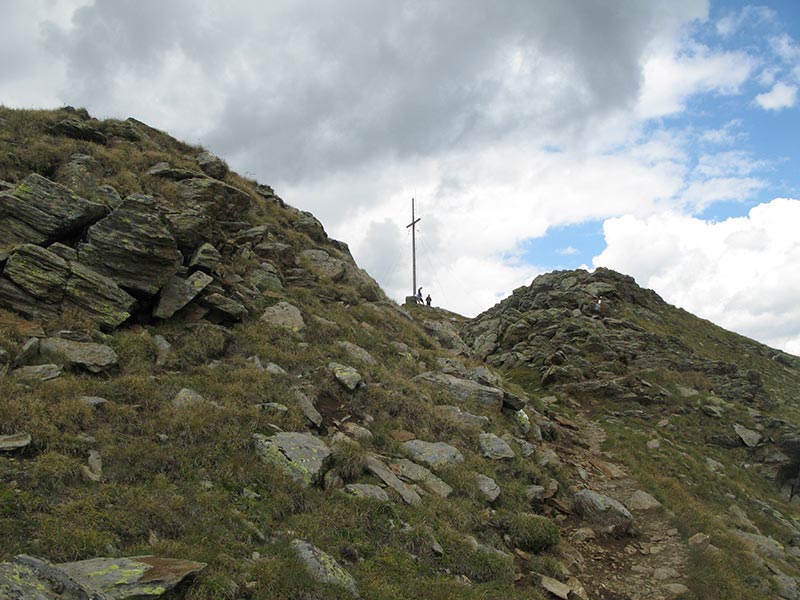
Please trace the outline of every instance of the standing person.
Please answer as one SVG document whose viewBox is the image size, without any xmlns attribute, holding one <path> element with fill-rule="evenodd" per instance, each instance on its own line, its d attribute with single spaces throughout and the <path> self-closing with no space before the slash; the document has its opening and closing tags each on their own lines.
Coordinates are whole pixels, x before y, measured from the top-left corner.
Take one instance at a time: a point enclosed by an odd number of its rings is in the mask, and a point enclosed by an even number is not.
<svg viewBox="0 0 800 600">
<path fill-rule="evenodd" d="M 429 307 L 431 306 L 431 302 L 432 300 L 430 294 L 428 294 L 425 300 L 427 306 Z"/>
<path fill-rule="evenodd" d="M 417 292 L 417 303 L 419 304 L 423 304 L 422 287 L 420 287 Z"/>
</svg>

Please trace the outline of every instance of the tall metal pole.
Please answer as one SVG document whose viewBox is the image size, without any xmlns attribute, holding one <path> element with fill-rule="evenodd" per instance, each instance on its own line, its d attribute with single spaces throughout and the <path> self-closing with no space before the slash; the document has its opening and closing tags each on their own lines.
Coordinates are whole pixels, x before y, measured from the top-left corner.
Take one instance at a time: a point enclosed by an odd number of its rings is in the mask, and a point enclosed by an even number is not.
<svg viewBox="0 0 800 600">
<path fill-rule="evenodd" d="M 415 234 L 416 224 L 421 219 L 415 219 L 415 215 L 414 198 L 412 198 L 412 222 L 407 227 L 411 227 L 412 233 L 412 266 L 413 284 L 412 295 L 416 296 L 417 292 L 416 265 L 416 257 Z"/>
</svg>

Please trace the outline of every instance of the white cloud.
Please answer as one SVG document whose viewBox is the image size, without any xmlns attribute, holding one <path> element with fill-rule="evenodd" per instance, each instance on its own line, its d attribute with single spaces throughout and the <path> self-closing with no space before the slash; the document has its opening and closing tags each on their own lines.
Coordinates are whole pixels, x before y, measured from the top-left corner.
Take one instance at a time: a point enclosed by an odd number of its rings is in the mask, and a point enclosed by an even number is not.
<svg viewBox="0 0 800 600">
<path fill-rule="evenodd" d="M 718 20 L 715 26 L 717 32 L 721 37 L 726 38 L 730 37 L 738 32 L 746 25 L 773 20 L 776 18 L 776 13 L 773 9 L 762 6 L 748 6 L 743 7 L 738 13 L 731 13 Z"/>
<path fill-rule="evenodd" d="M 733 119 L 725 124 L 722 128 L 703 131 L 700 135 L 699 140 L 701 143 L 720 145 L 730 145 L 743 138 L 744 134 L 741 130 L 743 124 L 740 119 Z"/>
<path fill-rule="evenodd" d="M 779 110 L 793 107 L 797 104 L 798 86 L 788 84 L 781 82 L 777 82 L 769 92 L 763 93 L 756 96 L 755 100 L 757 104 L 766 110 Z"/>
<path fill-rule="evenodd" d="M 763 341 L 772 346 L 792 351 L 800 349 L 800 271 L 800 239 L 795 231 L 800 219 L 800 199 L 776 199 L 751 209 L 748 216 L 712 223 L 676 213 L 665 213 L 644 218 L 628 217 L 610 219 L 603 225 L 608 248 L 593 260 L 594 266 L 604 266 L 633 275 L 642 286 L 654 289 L 666 300 L 725 327 Z"/>
<path fill-rule="evenodd" d="M 577 249 L 570 245 L 558 251 L 560 253 L 558 254 L 569 255 L 575 255 L 579 253 Z"/>
</svg>

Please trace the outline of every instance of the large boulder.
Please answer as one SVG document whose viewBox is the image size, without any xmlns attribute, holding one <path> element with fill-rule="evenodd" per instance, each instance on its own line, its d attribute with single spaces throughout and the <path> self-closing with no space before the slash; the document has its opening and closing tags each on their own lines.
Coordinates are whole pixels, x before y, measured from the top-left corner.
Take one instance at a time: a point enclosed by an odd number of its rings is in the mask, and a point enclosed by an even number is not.
<svg viewBox="0 0 800 600">
<path fill-rule="evenodd" d="M 103 205 L 92 202 L 80 197 L 66 187 L 37 174 L 31 174 L 13 190 L 0 193 L 0 245 L 7 243 L 27 243 L 42 244 L 73 236 L 87 225 L 103 217 L 108 211 Z"/>
<path fill-rule="evenodd" d="M 3 274 L 11 280 L 24 291 L 41 301 L 51 304 L 59 304 L 63 299 L 69 270 L 68 263 L 59 256 L 39 246 L 31 244 L 26 244 L 21 246 L 8 258 Z"/>
<path fill-rule="evenodd" d="M 633 526 L 634 519 L 630 512 L 619 502 L 605 495 L 585 488 L 574 495 L 573 502 L 573 507 L 576 513 L 589 522 L 603 527 L 616 534 L 622 534 L 630 532 Z"/>
<path fill-rule="evenodd" d="M 305 266 L 312 272 L 319 277 L 336 281 L 340 280 L 346 271 L 347 265 L 343 260 L 333 257 L 326 251 L 319 249 L 309 249 L 300 253 L 297 260 L 299 265 Z"/>
<path fill-rule="evenodd" d="M 100 130 L 86 122 L 73 117 L 68 117 L 56 123 L 50 128 L 50 132 L 55 135 L 61 135 L 75 139 L 103 144 L 107 143 L 107 138 Z"/>
<path fill-rule="evenodd" d="M 215 179 L 203 177 L 186 179 L 179 183 L 182 196 L 189 204 L 193 205 L 211 218 L 227 221 L 240 220 L 241 216 L 246 214 L 253 202 L 252 198 L 245 192 Z"/>
<path fill-rule="evenodd" d="M 74 307 L 80 310 L 105 329 L 114 329 L 130 317 L 136 303 L 135 299 L 121 288 L 110 278 L 102 275 L 82 264 L 73 261 L 70 265 L 70 272 L 66 287 L 65 305 Z"/>
<path fill-rule="evenodd" d="M 202 171 L 207 175 L 216 179 L 224 179 L 224 178 L 228 172 L 228 166 L 223 160 L 210 152 L 206 151 L 197 155 L 195 159 Z"/>
<path fill-rule="evenodd" d="M 286 301 L 282 301 L 277 304 L 266 309 L 261 316 L 261 320 L 273 326 L 297 332 L 302 331 L 305 327 L 305 323 L 299 309 Z"/>
<path fill-rule="evenodd" d="M 79 247 L 79 260 L 100 273 L 113 279 L 119 286 L 136 295 L 154 296 L 176 271 L 180 257 L 175 240 L 158 211 L 154 198 L 144 196 L 129 196 L 108 216 L 89 228 L 86 242 Z"/>
<path fill-rule="evenodd" d="M 191 301 L 213 281 L 212 277 L 201 271 L 197 271 L 185 279 L 175 276 L 171 277 L 161 291 L 158 304 L 153 312 L 153 316 L 164 319 L 170 318 L 179 310 L 185 306 Z"/>
<path fill-rule="evenodd" d="M 453 350 L 460 354 L 468 354 L 468 348 L 460 336 L 454 325 L 448 322 L 432 321 L 426 321 L 423 325 L 425 329 L 436 338 L 443 348 Z"/>
<path fill-rule="evenodd" d="M 479 441 L 482 453 L 484 457 L 494 460 L 511 459 L 517 455 L 506 441 L 494 434 L 490 433 L 482 433 L 479 437 Z"/>
<path fill-rule="evenodd" d="M 312 485 L 320 478 L 326 468 L 331 451 L 323 441 L 310 434 L 298 432 L 281 432 L 270 436 L 266 436 L 262 434 L 254 434 L 255 447 L 262 459 L 275 465 L 284 470 L 297 481 L 306 485 Z"/>
</svg>

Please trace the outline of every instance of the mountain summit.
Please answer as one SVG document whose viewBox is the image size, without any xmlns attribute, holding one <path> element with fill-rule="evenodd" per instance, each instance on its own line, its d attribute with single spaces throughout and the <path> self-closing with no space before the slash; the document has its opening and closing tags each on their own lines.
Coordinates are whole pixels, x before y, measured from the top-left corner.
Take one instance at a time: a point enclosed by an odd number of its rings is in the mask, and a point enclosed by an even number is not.
<svg viewBox="0 0 800 600">
<path fill-rule="evenodd" d="M 101 121 L 70 107 L 52 111 L 0 111 L 0 598 L 133 598 L 257 600 L 300 598 L 546 599 L 799 598 L 800 542 L 797 491 L 800 479 L 800 359 L 724 330 L 672 306 L 628 277 L 606 269 L 545 274 L 474 320 L 426 306 L 395 304 L 311 214 L 290 206 L 268 186 L 237 175 L 219 158 L 133 119 Z"/>
</svg>

